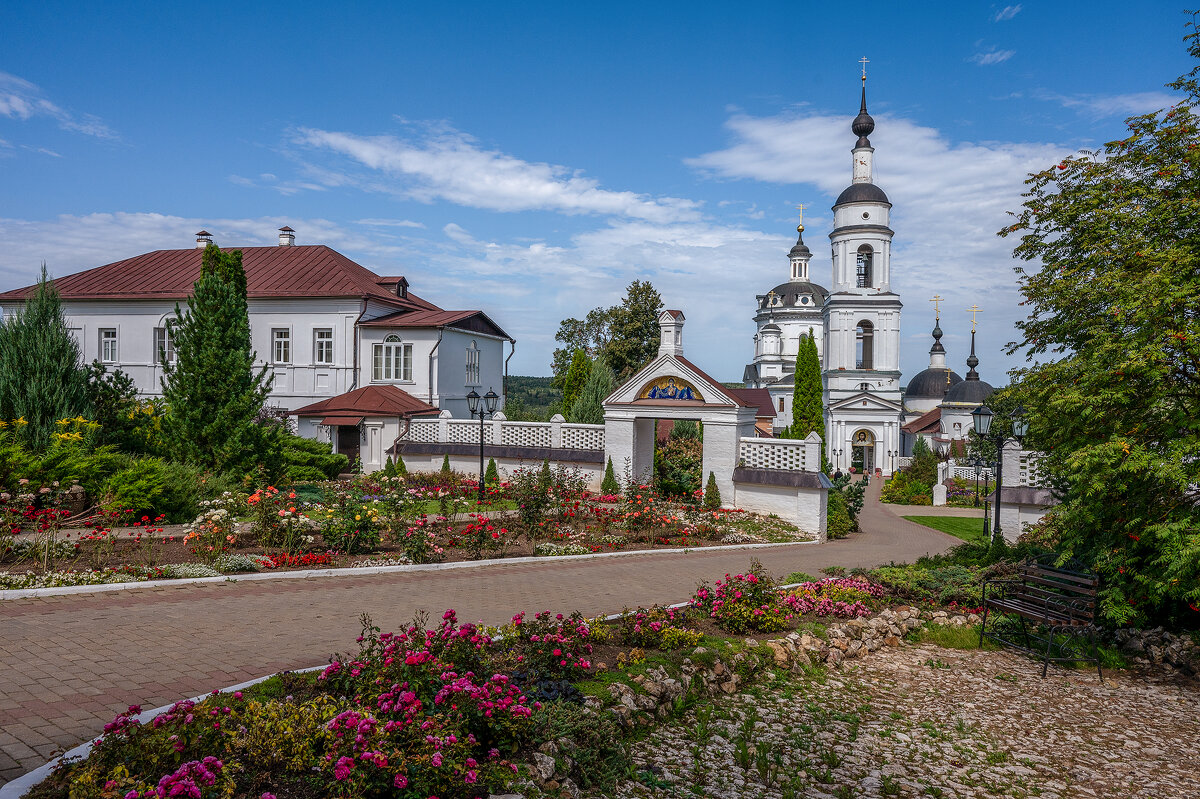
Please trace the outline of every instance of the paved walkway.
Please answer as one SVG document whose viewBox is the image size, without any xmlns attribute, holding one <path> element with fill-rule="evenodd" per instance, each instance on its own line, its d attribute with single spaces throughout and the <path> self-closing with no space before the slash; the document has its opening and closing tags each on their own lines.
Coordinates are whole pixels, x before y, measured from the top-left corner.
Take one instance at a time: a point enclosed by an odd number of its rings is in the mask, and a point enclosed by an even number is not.
<svg viewBox="0 0 1200 799">
<path fill-rule="evenodd" d="M 322 664 L 333 651 L 353 649 L 360 613 L 367 612 L 382 629 L 397 629 L 421 609 L 436 619 L 447 608 L 455 608 L 462 619 L 502 624 L 517 610 L 581 610 L 591 615 L 618 612 L 627 607 L 687 600 L 698 582 L 745 569 L 754 556 L 780 578 L 796 570 L 816 575 L 826 566 L 867 567 L 942 551 L 960 542 L 956 538 L 903 520 L 877 502 L 880 481 L 871 486 L 859 521 L 864 532 L 822 545 L 796 545 L 752 551 L 656 553 L 618 558 L 488 566 L 470 570 L 193 585 L 0 601 L 0 784 L 97 734 L 105 723 L 131 703 L 151 708 L 276 671 Z"/>
</svg>

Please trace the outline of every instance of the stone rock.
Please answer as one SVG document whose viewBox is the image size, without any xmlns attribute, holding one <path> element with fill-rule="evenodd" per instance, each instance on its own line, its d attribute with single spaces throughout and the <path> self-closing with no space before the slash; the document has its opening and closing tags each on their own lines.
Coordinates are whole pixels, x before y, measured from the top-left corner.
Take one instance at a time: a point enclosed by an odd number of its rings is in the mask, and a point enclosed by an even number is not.
<svg viewBox="0 0 1200 799">
<path fill-rule="evenodd" d="M 830 666 L 836 666 L 843 662 L 844 656 L 841 650 L 836 648 L 832 648 L 827 652 L 826 661 Z"/>
<path fill-rule="evenodd" d="M 542 752 L 535 752 L 533 756 L 533 763 L 534 771 L 538 778 L 545 783 L 553 778 L 556 770 L 556 764 L 554 758 Z M 547 789 L 553 790 L 547 783 Z"/>
<path fill-rule="evenodd" d="M 578 786 L 569 777 L 563 779 L 560 786 L 560 789 L 573 799 L 580 799 L 582 794 Z"/>
<path fill-rule="evenodd" d="M 554 742 L 548 741 L 543 743 L 538 747 L 538 751 L 551 757 L 552 757 L 558 754 L 558 747 Z"/>
<path fill-rule="evenodd" d="M 727 694 L 730 694 L 734 693 L 737 687 L 736 679 L 736 675 L 731 675 L 731 677 L 728 681 L 720 683 L 719 688 L 720 686 L 721 691 Z"/>
<path fill-rule="evenodd" d="M 773 660 L 776 665 L 783 666 L 788 666 L 792 658 L 786 647 L 781 643 L 777 641 L 768 641 L 767 646 L 771 648 L 773 655 Z"/>
</svg>

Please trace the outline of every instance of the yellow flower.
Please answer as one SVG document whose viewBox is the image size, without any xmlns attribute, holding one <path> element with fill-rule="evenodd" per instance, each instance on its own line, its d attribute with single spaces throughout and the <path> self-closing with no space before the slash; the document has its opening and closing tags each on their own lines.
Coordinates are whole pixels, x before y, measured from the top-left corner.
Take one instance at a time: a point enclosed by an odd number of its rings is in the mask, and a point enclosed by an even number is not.
<svg viewBox="0 0 1200 799">
<path fill-rule="evenodd" d="M 357 515 L 356 513 L 355 519 L 356 521 L 361 520 L 361 515 Z"/>
</svg>

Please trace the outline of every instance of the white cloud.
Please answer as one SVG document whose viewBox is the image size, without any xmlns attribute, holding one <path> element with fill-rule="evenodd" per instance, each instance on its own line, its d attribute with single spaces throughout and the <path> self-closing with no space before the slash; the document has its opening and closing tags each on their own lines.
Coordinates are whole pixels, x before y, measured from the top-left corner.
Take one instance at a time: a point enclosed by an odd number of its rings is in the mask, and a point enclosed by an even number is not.
<svg viewBox="0 0 1200 799">
<path fill-rule="evenodd" d="M 998 22 L 1010 20 L 1014 18 L 1022 9 L 1021 3 L 1016 5 L 1006 6 L 995 14 L 992 21 Z"/>
<path fill-rule="evenodd" d="M 1049 92 L 1041 92 L 1034 95 L 1040 99 L 1056 102 L 1065 107 L 1078 109 L 1096 119 L 1113 116 L 1131 116 L 1149 113 L 1170 107 L 1182 98 L 1158 90 L 1111 95 L 1080 95 L 1070 96 Z"/>
<path fill-rule="evenodd" d="M 105 139 L 117 139 L 117 134 L 97 117 L 90 114 L 75 115 L 45 98 L 39 88 L 34 84 L 10 73 L 0 72 L 0 115 L 26 122 L 35 117 L 46 117 L 54 119 L 62 129 Z"/>
<path fill-rule="evenodd" d="M 426 227 L 423 223 L 409 220 L 379 219 L 371 218 L 356 220 L 356 224 L 372 226 L 389 227 L 397 227 L 422 229 Z"/>
<path fill-rule="evenodd" d="M 499 211 L 547 210 L 567 214 L 594 214 L 641 219 L 661 223 L 698 219 L 698 204 L 690 200 L 603 189 L 596 180 L 563 166 L 528 161 L 497 151 L 482 148 L 474 138 L 464 133 L 443 127 L 409 139 L 386 135 L 370 136 L 306 128 L 298 130 L 293 140 L 296 144 L 339 156 L 370 171 L 362 178 L 343 167 L 314 167 L 310 175 L 330 185 L 357 184 L 370 190 L 389 191 L 423 202 L 442 200 L 464 206 Z"/>
<path fill-rule="evenodd" d="M 904 334 L 915 342 L 904 349 L 903 370 L 908 376 L 928 365 L 925 341 L 933 322 L 933 310 L 925 300 L 936 292 L 949 299 L 942 318 L 953 365 L 961 371 L 969 334 L 964 309 L 976 302 L 987 311 L 981 318 L 980 356 L 988 376 L 998 381 L 1012 360 L 1000 354 L 1000 346 L 1018 335 L 1012 324 L 1021 317 L 1011 255 L 1013 242 L 996 237 L 996 231 L 1010 223 L 1006 211 L 1020 209 L 1025 175 L 1060 160 L 1070 149 L 1050 143 L 951 143 L 940 131 L 910 121 L 881 115 L 871 139 L 875 149 L 875 182 L 887 192 L 894 206 L 890 226 L 896 231 L 892 284 L 906 302 Z M 845 117 L 784 115 L 769 117 L 735 116 L 726 123 L 733 142 L 725 149 L 690 159 L 689 164 L 715 177 L 790 184 L 811 184 L 831 201 L 849 184 L 852 137 Z M 824 248 L 814 246 L 814 275 L 830 275 L 829 261 Z M 818 235 L 815 219 L 808 234 Z"/>
<path fill-rule="evenodd" d="M 985 66 L 1001 63 L 1008 60 L 1017 52 L 1013 50 L 998 50 L 993 46 L 987 51 L 976 52 L 968 60 L 980 65 Z"/>
</svg>

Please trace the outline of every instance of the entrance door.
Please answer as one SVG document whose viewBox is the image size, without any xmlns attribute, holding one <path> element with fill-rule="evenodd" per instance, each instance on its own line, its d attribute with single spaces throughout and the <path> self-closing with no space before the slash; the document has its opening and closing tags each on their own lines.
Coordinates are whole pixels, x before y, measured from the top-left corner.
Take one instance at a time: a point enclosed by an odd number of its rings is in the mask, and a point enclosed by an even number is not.
<svg viewBox="0 0 1200 799">
<path fill-rule="evenodd" d="M 852 460 L 851 464 L 858 472 L 873 472 L 875 464 L 874 453 L 874 435 L 868 430 L 860 430 L 854 434 L 852 442 Z"/>
<path fill-rule="evenodd" d="M 360 435 L 357 425 L 338 425 L 337 430 L 337 452 L 344 455 L 349 459 L 351 468 L 360 453 Z"/>
</svg>

